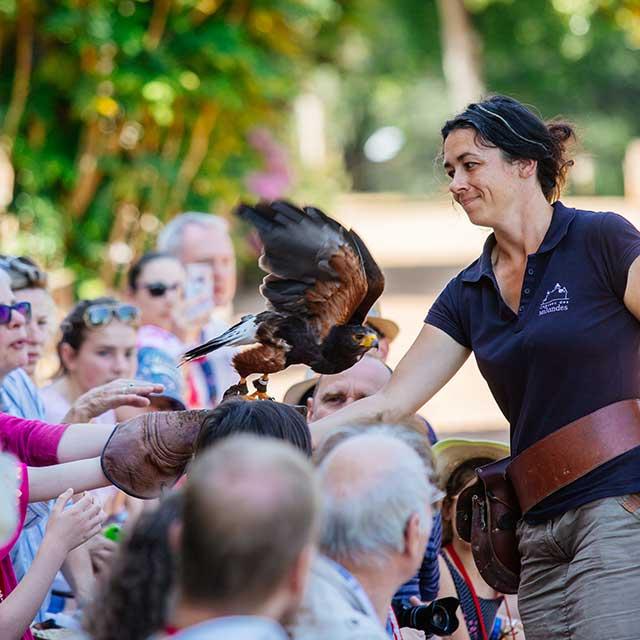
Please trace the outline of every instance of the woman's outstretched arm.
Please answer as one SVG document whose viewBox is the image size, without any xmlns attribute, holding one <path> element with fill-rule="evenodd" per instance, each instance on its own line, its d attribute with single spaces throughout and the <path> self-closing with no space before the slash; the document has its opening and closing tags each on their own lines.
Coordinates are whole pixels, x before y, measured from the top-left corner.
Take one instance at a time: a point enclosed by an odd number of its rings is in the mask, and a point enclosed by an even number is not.
<svg viewBox="0 0 640 640">
<path fill-rule="evenodd" d="M 378 422 L 395 423 L 412 415 L 448 382 L 464 363 L 471 352 L 456 341 L 443 331 L 426 323 L 418 336 L 395 370 L 390 380 L 384 388 L 374 395 L 355 402 L 331 415 L 309 425 L 316 446 L 335 428 L 349 424 L 362 424 Z"/>
<path fill-rule="evenodd" d="M 38 502 L 53 499 L 62 493 L 66 488 L 71 487 L 77 493 L 110 485 L 109 481 L 103 474 L 99 457 L 95 457 L 46 467 L 30 467 L 28 472 L 29 484 L 29 502 Z M 94 425 L 88 425 L 89 429 Z"/>
</svg>

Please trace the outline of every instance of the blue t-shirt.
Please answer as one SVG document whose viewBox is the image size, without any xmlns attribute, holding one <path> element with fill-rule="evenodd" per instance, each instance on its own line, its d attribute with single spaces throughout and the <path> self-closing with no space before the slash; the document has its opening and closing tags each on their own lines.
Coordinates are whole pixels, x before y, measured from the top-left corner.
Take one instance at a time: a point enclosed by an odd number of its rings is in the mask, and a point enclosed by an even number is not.
<svg viewBox="0 0 640 640">
<path fill-rule="evenodd" d="M 45 421 L 45 408 L 37 388 L 23 369 L 15 369 L 5 376 L 0 385 L 0 404 L 5 412 L 17 417 L 28 419 L 35 419 Z"/>
<path fill-rule="evenodd" d="M 538 251 L 528 256 L 518 313 L 514 313 L 502 299 L 492 267 L 491 254 L 496 241 L 493 235 L 488 238 L 481 257 L 450 281 L 427 314 L 426 322 L 444 331 L 459 343 L 473 351 L 480 370 L 502 412 L 510 423 L 512 454 L 517 454 L 559 428 L 598 409 L 621 400 L 640 398 L 640 324 L 623 303 L 629 267 L 640 254 L 640 233 L 632 224 L 617 214 L 574 210 L 556 202 L 550 226 Z M 527 514 L 527 521 L 539 522 L 599 499 L 640 491 L 640 451 L 640 446 L 599 468 L 544 500 Z"/>
</svg>

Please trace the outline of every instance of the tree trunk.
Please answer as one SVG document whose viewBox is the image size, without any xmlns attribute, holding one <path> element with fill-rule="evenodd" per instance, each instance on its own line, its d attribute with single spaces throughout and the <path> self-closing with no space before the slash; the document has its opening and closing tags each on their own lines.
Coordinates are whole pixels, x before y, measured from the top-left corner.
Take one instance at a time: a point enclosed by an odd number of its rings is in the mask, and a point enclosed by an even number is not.
<svg viewBox="0 0 640 640">
<path fill-rule="evenodd" d="M 158 46 L 165 30 L 168 16 L 172 6 L 172 0 L 156 0 L 154 3 L 153 11 L 147 32 L 145 36 L 145 43 L 149 51 L 154 51 Z"/>
<path fill-rule="evenodd" d="M 28 97 L 33 55 L 34 27 L 34 10 L 31 0 L 22 0 L 18 6 L 16 37 L 16 65 L 11 97 L 5 117 L 3 134 L 8 139 L 10 149 L 17 135 Z"/>
<path fill-rule="evenodd" d="M 98 166 L 99 158 L 102 152 L 102 135 L 99 129 L 99 122 L 95 119 L 85 124 L 85 129 L 81 138 L 82 141 L 76 162 L 75 170 L 76 180 L 74 187 L 67 200 L 67 210 L 75 220 L 82 218 L 90 204 L 102 179 L 103 175 Z"/>
<path fill-rule="evenodd" d="M 468 103 L 479 100 L 483 95 L 485 90 L 481 72 L 481 44 L 478 34 L 474 29 L 468 12 L 464 5 L 464 0 L 437 0 L 440 17 L 444 76 L 447 84 L 451 109 L 457 112 L 464 108 Z"/>
<path fill-rule="evenodd" d="M 207 154 L 211 135 L 219 113 L 219 109 L 216 103 L 212 102 L 204 103 L 192 128 L 189 146 L 181 165 L 171 193 L 168 199 L 168 204 L 165 210 L 168 219 L 179 210 L 187 194 L 191 184 Z"/>
</svg>

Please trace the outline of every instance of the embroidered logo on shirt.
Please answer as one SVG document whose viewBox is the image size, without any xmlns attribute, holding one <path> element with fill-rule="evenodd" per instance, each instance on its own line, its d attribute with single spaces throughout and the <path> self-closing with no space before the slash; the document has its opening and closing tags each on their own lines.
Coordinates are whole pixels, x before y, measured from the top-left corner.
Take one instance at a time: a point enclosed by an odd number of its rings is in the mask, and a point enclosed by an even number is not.
<svg viewBox="0 0 640 640">
<path fill-rule="evenodd" d="M 539 312 L 539 316 L 545 315 L 551 313 L 568 310 L 569 301 L 570 301 L 567 288 L 558 283 L 549 291 L 547 291 L 546 295 L 540 305 Z"/>
</svg>

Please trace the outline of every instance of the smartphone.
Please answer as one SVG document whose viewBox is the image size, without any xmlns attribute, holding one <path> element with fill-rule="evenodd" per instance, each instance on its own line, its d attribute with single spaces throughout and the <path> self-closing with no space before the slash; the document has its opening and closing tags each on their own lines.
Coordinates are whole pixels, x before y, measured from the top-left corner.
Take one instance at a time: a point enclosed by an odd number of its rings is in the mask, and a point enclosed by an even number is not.
<svg viewBox="0 0 640 640">
<path fill-rule="evenodd" d="M 186 314 L 189 319 L 201 318 L 210 313 L 214 307 L 213 291 L 214 281 L 213 269 L 210 265 L 203 263 L 191 263 L 186 265 L 186 271 L 187 277 L 185 291 L 185 298 Z"/>
</svg>

